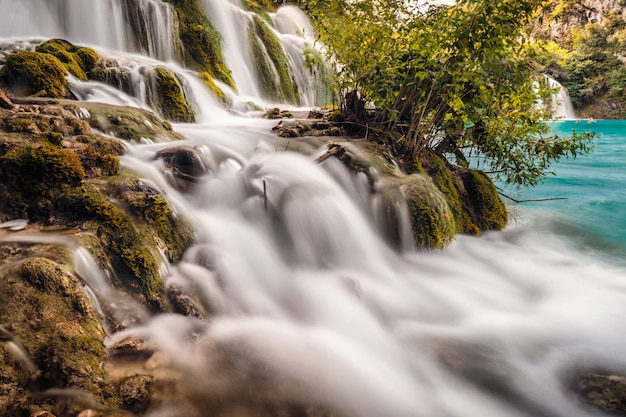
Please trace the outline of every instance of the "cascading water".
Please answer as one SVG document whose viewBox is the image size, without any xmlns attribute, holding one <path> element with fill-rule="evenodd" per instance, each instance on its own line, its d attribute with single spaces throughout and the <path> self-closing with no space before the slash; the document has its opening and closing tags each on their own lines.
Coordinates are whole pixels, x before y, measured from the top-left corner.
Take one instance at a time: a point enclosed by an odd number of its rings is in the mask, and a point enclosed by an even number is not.
<svg viewBox="0 0 626 417">
<path fill-rule="evenodd" d="M 161 60 L 173 60 L 179 55 L 179 43 L 176 37 L 177 27 L 172 8 L 167 4 L 159 0 L 51 0 L 43 2 L 31 0 L 22 1 L 8 0 L 0 0 L 0 38 L 17 37 L 63 38 L 72 42 L 90 45 L 95 45 L 114 50 L 142 52 Z"/>
<path fill-rule="evenodd" d="M 577 118 L 569 94 L 565 88 L 553 78 L 546 75 L 545 80 L 549 89 L 555 89 L 556 91 L 551 98 L 551 107 L 554 111 L 554 120 L 572 120 Z"/>
<path fill-rule="evenodd" d="M 238 4 L 229 0 L 202 0 L 205 10 L 223 37 L 225 56 L 239 94 L 243 98 L 251 99 L 258 102 L 260 97 L 265 102 L 275 103 L 276 99 L 264 91 L 263 85 L 271 82 L 280 89 L 281 84 L 292 82 L 281 78 L 274 68 L 275 64 L 266 53 L 262 53 L 264 63 L 254 63 L 260 59 L 256 55 L 259 47 L 264 48 L 263 44 L 257 45 L 251 44 L 250 36 L 254 36 L 254 13 L 245 10 Z M 311 62 L 308 66 L 304 65 L 304 51 L 316 52 L 310 26 L 305 23 L 306 19 L 301 11 L 291 6 L 285 6 L 272 18 L 277 30 L 269 28 L 281 41 L 283 50 L 280 54 L 287 53 L 289 70 L 294 73 L 297 89 L 298 101 L 291 104 L 307 107 L 327 104 L 325 85 L 329 82 L 325 77 L 325 67 L 321 61 Z M 255 69 L 255 65 L 269 66 L 272 80 L 262 79 L 260 74 Z"/>
<path fill-rule="evenodd" d="M 203 115 L 199 123 L 174 125 L 185 140 L 174 143 L 130 144 L 121 163 L 167 197 L 177 213 L 193 222 L 197 238 L 180 263 L 165 266 L 163 274 L 167 286 L 181 288 L 202 310 L 214 313 L 209 321 L 170 313 L 152 317 L 133 304 L 141 324 L 110 335 L 109 346 L 128 336 L 144 339 L 164 357 L 155 371 L 179 378 L 167 404 L 151 416 L 196 416 L 269 415 L 273 405 L 310 406 L 347 417 L 477 417 L 565 417 L 598 415 L 578 403 L 567 388 L 575 371 L 593 369 L 626 370 L 624 320 L 626 297 L 624 272 L 568 250 L 557 241 L 546 244 L 546 237 L 517 226 L 479 238 L 461 237 L 444 253 L 395 252 L 379 235 L 375 202 L 361 176 L 351 173 L 332 158 L 320 164 L 313 162 L 321 151 L 311 144 L 303 154 L 287 151 L 286 143 L 268 133 L 274 121 L 235 117 L 223 111 L 198 83 L 188 89 Z M 164 148 L 183 145 L 197 150 L 208 171 L 190 191 L 177 190 L 155 153 Z M 77 251 L 77 271 L 100 299 L 118 298 L 90 257 Z M 84 97 L 140 106 L 148 103 L 113 91 L 103 83 L 76 84 Z M 3 9 L 34 13 L 24 2 L 0 0 Z M 110 28 L 119 22 L 109 12 L 88 17 Z M 244 75 L 235 77 L 243 94 L 256 95 L 253 82 L 245 88 Z M 34 29 L 16 35 L 44 35 Z M 199 81 L 181 70 L 192 84 Z M 106 38 L 101 47 L 110 47 Z"/>
</svg>

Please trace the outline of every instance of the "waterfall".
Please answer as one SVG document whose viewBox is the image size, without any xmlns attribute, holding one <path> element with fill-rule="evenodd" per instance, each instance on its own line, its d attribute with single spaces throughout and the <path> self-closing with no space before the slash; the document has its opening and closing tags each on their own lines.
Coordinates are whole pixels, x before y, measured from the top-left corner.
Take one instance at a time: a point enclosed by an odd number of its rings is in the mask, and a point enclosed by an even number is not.
<svg viewBox="0 0 626 417">
<path fill-rule="evenodd" d="M 300 105 L 307 107 L 317 106 L 330 102 L 328 87 L 330 80 L 328 70 L 320 53 L 314 46 L 315 38 L 313 29 L 307 18 L 301 10 L 294 6 L 282 6 L 272 18 L 281 40 L 289 55 L 297 82 L 300 99 Z"/>
<path fill-rule="evenodd" d="M 232 74 L 238 93 L 242 100 L 251 99 L 269 103 L 277 101 L 264 92 L 263 83 L 273 82 L 278 88 L 286 81 L 281 79 L 275 68 L 269 70 L 272 80 L 268 80 L 269 74 L 264 79 L 255 69 L 255 48 L 266 47 L 261 39 L 255 38 L 261 45 L 251 45 L 250 37 L 255 25 L 253 18 L 255 14 L 228 0 L 202 0 L 207 14 L 223 37 L 225 58 Z M 322 59 L 308 66 L 304 65 L 307 52 L 317 53 L 313 43 L 313 34 L 310 24 L 306 24 L 306 17 L 293 6 L 283 6 L 273 17 L 274 28 L 269 29 L 281 40 L 283 52 L 287 54 L 289 69 L 294 75 L 299 99 L 297 105 L 304 106 L 320 106 L 328 102 L 324 85 L 329 84 Z M 270 62 L 270 56 L 265 52 L 265 65 L 273 67 L 275 63 Z M 301 30 L 306 26 L 306 31 Z"/>
<path fill-rule="evenodd" d="M 570 97 L 566 88 L 564 87 L 553 78 L 545 74 L 545 80 L 549 89 L 555 89 L 556 91 L 551 98 L 551 107 L 554 112 L 554 119 L 559 120 L 571 120 L 577 118 Z"/>
<path fill-rule="evenodd" d="M 177 27 L 172 8 L 159 0 L 48 0 L 44 1 L 32 0 L 17 1 L 13 0 L 0 0 L 0 38 L 17 37 L 61 38 L 81 44 L 95 45 L 114 50 L 142 52 L 160 60 L 173 60 L 178 54 Z"/>
<path fill-rule="evenodd" d="M 210 312 L 205 319 L 170 313 L 155 315 L 110 287 L 105 276 L 85 249 L 75 249 L 76 271 L 94 296 L 95 311 L 103 305 L 121 315 L 129 311 L 141 319 L 122 331 L 111 333 L 105 342 L 108 348 L 130 336 L 145 341 L 157 354 L 140 371 L 156 373 L 155 387 L 163 386 L 167 398 L 159 398 L 149 416 L 204 416 L 333 415 L 351 417 L 593 417 L 599 413 L 586 407 L 571 391 L 572 375 L 581 370 L 626 370 L 624 319 L 626 296 L 625 272 L 567 248 L 563 243 L 514 225 L 503 232 L 477 237 L 461 236 L 444 252 L 396 251 L 387 244 L 380 230 L 380 205 L 361 174 L 355 174 L 334 158 L 315 162 L 325 149 L 318 141 L 294 140 L 292 144 L 269 133 L 276 121 L 235 116 L 222 108 L 193 73 L 168 60 L 176 54 L 159 33 L 147 29 L 140 48 L 133 44 L 121 3 L 113 0 L 0 0 L 0 37 L 60 36 L 94 45 L 114 69 L 105 82 L 71 80 L 77 98 L 148 108 L 149 73 L 159 65 L 174 72 L 197 112 L 196 123 L 173 124 L 184 139 L 170 143 L 129 143 L 120 163 L 165 198 L 195 228 L 195 240 L 180 262 L 161 268 L 166 288 L 178 288 L 202 311 Z M 241 98 L 264 102 L 248 49 L 248 25 L 253 14 L 226 0 L 204 0 L 204 5 L 224 38 L 225 53 Z M 308 29 L 295 9 L 281 9 L 273 17 L 275 35 L 282 40 L 294 66 L 302 66 L 302 52 L 312 47 Z M 193 149 L 206 167 L 206 174 L 185 191 L 178 188 L 157 152 L 178 146 Z M 317 74 L 309 68 L 293 68 L 303 106 L 320 101 Z M 164 9 L 159 5 L 134 17 L 153 26 Z M 22 239 L 53 239 L 53 231 Z M 18 235 L 0 235 L 0 242 L 15 241 Z M 61 244 L 76 245 L 71 235 L 64 235 Z M 403 241 L 410 240 L 405 229 L 400 231 Z M 165 33 L 172 28 L 153 27 Z"/>
</svg>

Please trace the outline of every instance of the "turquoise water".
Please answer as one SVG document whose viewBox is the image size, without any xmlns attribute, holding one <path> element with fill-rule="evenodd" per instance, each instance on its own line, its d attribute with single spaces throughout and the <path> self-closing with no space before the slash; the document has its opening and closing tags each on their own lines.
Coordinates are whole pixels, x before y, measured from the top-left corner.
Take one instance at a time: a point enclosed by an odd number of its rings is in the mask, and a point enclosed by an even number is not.
<svg viewBox="0 0 626 417">
<path fill-rule="evenodd" d="M 532 217 L 531 227 L 563 238 L 576 248 L 595 255 L 608 258 L 620 264 L 626 264 L 626 121 L 603 121 L 590 122 L 586 121 L 568 121 L 551 123 L 553 128 L 559 134 L 570 134 L 574 128 L 577 132 L 592 131 L 598 135 L 595 140 L 596 148 L 586 155 L 562 160 L 550 167 L 556 173 L 547 177 L 544 182 L 535 187 L 518 190 L 507 187 L 507 193 L 519 199 L 552 198 L 564 198 L 564 199 L 516 204 L 511 207 L 514 223 L 518 216 L 525 218 Z"/>
</svg>

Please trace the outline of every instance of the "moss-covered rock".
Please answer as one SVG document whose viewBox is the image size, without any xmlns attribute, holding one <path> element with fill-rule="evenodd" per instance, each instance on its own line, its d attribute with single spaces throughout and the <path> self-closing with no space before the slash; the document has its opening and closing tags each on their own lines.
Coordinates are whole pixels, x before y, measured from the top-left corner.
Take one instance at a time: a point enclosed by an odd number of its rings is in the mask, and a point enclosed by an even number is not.
<svg viewBox="0 0 626 417">
<path fill-rule="evenodd" d="M 214 95 L 222 104 L 226 105 L 227 103 L 226 97 L 223 91 L 218 87 L 214 81 L 213 77 L 207 72 L 199 72 L 199 77 L 204 83 L 211 90 Z"/>
<path fill-rule="evenodd" d="M 415 243 L 418 247 L 426 250 L 443 248 L 453 240 L 456 230 L 454 217 L 447 203 L 446 198 L 438 189 L 428 177 L 420 174 L 415 174 L 402 178 L 389 179 L 383 184 L 382 193 L 383 203 L 387 208 L 384 212 L 389 216 L 388 223 L 391 242 L 396 243 L 401 241 L 400 232 L 401 213 L 395 207 L 401 198 L 405 199 Z"/>
<path fill-rule="evenodd" d="M 11 339 L 24 348 L 23 357 L 15 356 L 15 349 L 8 353 L 1 344 L 0 374 L 5 378 L 0 385 L 6 388 L 0 390 L 0 414 L 7 417 L 29 415 L 40 410 L 47 410 L 56 415 L 76 415 L 81 409 L 78 403 L 71 401 L 55 402 L 38 392 L 54 388 L 69 388 L 81 390 L 102 404 L 110 404 L 110 390 L 105 381 L 105 374 L 102 366 L 106 353 L 103 344 L 104 332 L 90 301 L 82 290 L 82 285 L 59 264 L 43 257 L 33 257 L 4 272 L 0 285 L 0 323 L 11 335 Z"/>
<path fill-rule="evenodd" d="M 494 184 L 491 180 L 484 172 L 476 170 L 460 170 L 459 174 L 466 192 L 466 198 L 464 201 L 464 208 L 470 215 L 474 224 L 482 231 L 495 230 L 500 230 L 504 228 L 508 221 L 508 213 L 506 207 L 500 198 L 496 188 Z"/>
<path fill-rule="evenodd" d="M 18 51 L 7 56 L 5 64 L 0 71 L 0 82 L 8 89 L 18 96 L 27 96 L 37 94 L 43 95 L 48 97 L 61 98 L 66 96 L 68 83 L 66 78 L 67 72 L 62 63 L 55 57 L 49 54 L 30 51 Z"/>
<path fill-rule="evenodd" d="M 424 149 L 421 153 L 419 159 L 416 163 L 423 167 L 426 174 L 430 176 L 436 186 L 445 196 L 455 220 L 457 234 L 458 233 L 477 235 L 481 234 L 481 229 L 475 225 L 469 213 L 464 206 L 463 202 L 458 190 L 459 186 L 457 183 L 458 179 L 453 174 L 452 169 L 443 158 L 428 149 Z"/>
<path fill-rule="evenodd" d="M 171 262 L 176 262 L 182 257 L 184 249 L 188 247 L 194 234 L 188 223 L 174 213 L 164 197 L 135 178 L 116 177 L 110 186 L 111 194 L 127 207 L 138 223 L 148 225 L 152 233 L 153 240 Z"/>
<path fill-rule="evenodd" d="M 189 102 L 181 80 L 171 71 L 167 68 L 162 66 L 157 66 L 154 70 L 153 87 L 147 91 L 149 101 L 153 103 L 153 107 L 165 118 L 170 121 L 191 123 L 195 121 L 195 111 Z"/>
<path fill-rule="evenodd" d="M 299 102 L 297 87 L 293 73 L 289 64 L 289 60 L 284 50 L 280 41 L 266 22 L 261 19 L 257 14 L 250 21 L 248 32 L 248 41 L 255 69 L 261 84 L 262 93 L 269 99 L 296 104 L 300 103 Z"/>
<path fill-rule="evenodd" d="M 207 17 L 199 0 L 167 0 L 176 10 L 179 21 L 180 38 L 183 43 L 185 62 L 189 67 L 199 72 L 209 72 L 212 76 L 229 85 L 235 87 L 223 54 L 221 36 Z"/>
<path fill-rule="evenodd" d="M 86 175 L 79 156 L 74 152 L 49 145 L 34 146 L 28 145 L 21 145 L 10 150 L 0 157 L 0 210 L 22 217 L 45 220 L 54 212 L 54 201 L 65 191 L 80 184 Z"/>
<path fill-rule="evenodd" d="M 94 67 L 99 57 L 96 51 L 90 48 L 75 45 L 63 39 L 51 39 L 42 43 L 35 48 L 35 52 L 46 53 L 52 55 L 60 61 L 71 74 L 82 80 L 87 80 L 90 73 Z"/>
<path fill-rule="evenodd" d="M 83 102 L 79 104 L 69 101 L 62 101 L 61 104 L 64 108 L 77 114 L 84 114 L 85 120 L 91 127 L 104 133 L 121 139 L 138 142 L 145 138 L 154 141 L 168 141 L 181 139 L 180 134 L 174 132 L 170 123 L 162 120 L 152 112 L 134 107 L 118 106 L 102 103 L 93 103 Z"/>
<path fill-rule="evenodd" d="M 59 205 L 63 210 L 67 222 L 93 222 L 89 225 L 89 229 L 97 229 L 100 244 L 109 260 L 111 267 L 115 274 L 113 285 L 128 292 L 155 310 L 159 310 L 163 308 L 162 296 L 163 284 L 159 274 L 159 255 L 156 245 L 151 243 L 149 236 L 134 225 L 132 218 L 100 192 L 99 189 L 89 184 L 68 191 L 59 197 Z"/>
<path fill-rule="evenodd" d="M 259 1 L 245 0 L 244 3 L 246 9 L 255 13 L 258 15 L 266 22 L 270 25 L 273 25 L 273 22 L 270 15 L 269 15 L 268 11 L 275 12 L 276 8 L 271 2 L 264 0 Z"/>
<path fill-rule="evenodd" d="M 112 59 L 100 59 L 93 67 L 89 76 L 90 79 L 110 85 L 131 96 L 135 96 L 134 86 L 131 80 L 131 73 L 130 69 L 124 67 L 120 67 L 117 61 Z"/>
</svg>

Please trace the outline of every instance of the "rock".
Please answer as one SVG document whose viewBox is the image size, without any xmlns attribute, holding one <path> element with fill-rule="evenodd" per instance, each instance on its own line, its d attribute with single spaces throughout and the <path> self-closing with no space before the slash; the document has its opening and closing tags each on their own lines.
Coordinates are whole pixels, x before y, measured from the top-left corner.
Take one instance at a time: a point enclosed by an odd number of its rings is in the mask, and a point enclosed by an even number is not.
<svg viewBox="0 0 626 417">
<path fill-rule="evenodd" d="M 604 412 L 609 414 L 622 416 L 626 414 L 626 376 L 620 375 L 613 375 L 609 373 L 601 372 L 587 371 L 578 374 L 572 382 L 571 387 L 575 394 L 584 401 L 600 409 Z"/>
<path fill-rule="evenodd" d="M 143 375 L 134 375 L 122 380 L 119 387 L 119 393 L 124 409 L 137 413 L 145 413 L 150 405 L 150 389 L 153 379 L 151 376 Z"/>
<path fill-rule="evenodd" d="M 455 222 L 445 197 L 427 176 L 420 174 L 414 174 L 404 178 L 391 178 L 383 182 L 381 192 L 383 211 L 387 220 L 387 225 L 384 229 L 390 242 L 396 246 L 404 247 L 406 244 L 403 230 L 407 225 L 403 224 L 404 215 L 401 210 L 403 206 L 407 208 L 414 241 L 417 247 L 428 250 L 443 248 L 453 240 L 456 230 Z"/>
<path fill-rule="evenodd" d="M 318 109 L 313 109 L 309 111 L 308 118 L 311 119 L 323 119 L 325 114 Z"/>
<path fill-rule="evenodd" d="M 21 416 L 34 409 L 42 410 L 54 415 L 72 415 L 77 412 L 58 403 L 53 405 L 43 397 L 34 395 L 28 387 L 56 387 L 60 392 L 67 388 L 79 390 L 102 402 L 102 391 L 105 375 L 101 365 L 105 357 L 103 342 L 105 336 L 104 331 L 96 315 L 91 302 L 84 293 L 83 286 L 76 278 L 68 273 L 61 264 L 42 257 L 33 257 L 3 272 L 0 282 L 0 322 L 4 324 L 13 342 L 22 345 L 22 357 L 16 355 L 14 350 L 6 350 L 0 342 L 0 379 L 4 388 L 0 390 L 0 416 Z M 71 391 L 66 391 L 67 395 L 71 395 Z"/>
<path fill-rule="evenodd" d="M 59 60 L 50 54 L 31 51 L 18 51 L 7 56 L 6 63 L 0 71 L 0 79 L 10 91 L 17 95 L 30 96 L 35 95 L 39 96 L 43 95 L 56 98 L 61 98 L 65 96 L 67 92 L 68 82 L 66 78 L 67 71 Z"/>
<path fill-rule="evenodd" d="M 11 100 L 5 93 L 5 92 L 0 90 L 0 107 L 6 109 L 13 109 L 16 107 L 15 106 Z"/>
<path fill-rule="evenodd" d="M 47 411 L 39 411 L 32 413 L 30 417 L 55 417 L 53 414 Z"/>
<path fill-rule="evenodd" d="M 170 168 L 177 179 L 186 182 L 195 183 L 208 172 L 207 168 L 201 155 L 196 149 L 189 147 L 184 147 L 180 146 L 163 149 L 157 153 L 156 157 L 162 159 L 168 168 Z"/>
</svg>

